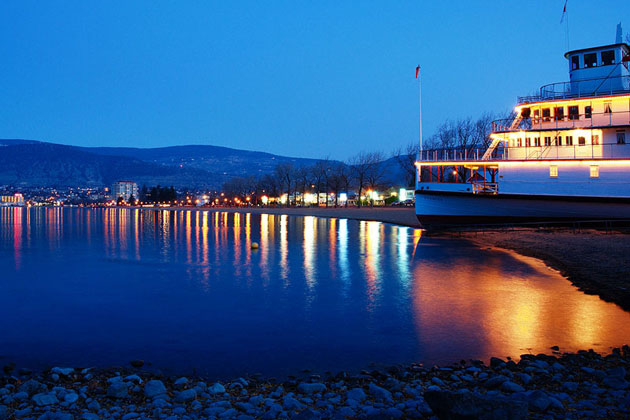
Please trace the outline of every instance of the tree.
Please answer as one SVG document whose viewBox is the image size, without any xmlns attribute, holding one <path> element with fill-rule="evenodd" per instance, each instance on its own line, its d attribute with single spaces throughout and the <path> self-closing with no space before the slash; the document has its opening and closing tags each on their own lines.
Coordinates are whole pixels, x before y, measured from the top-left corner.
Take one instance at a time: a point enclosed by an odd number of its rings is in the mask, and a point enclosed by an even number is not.
<svg viewBox="0 0 630 420">
<path fill-rule="evenodd" d="M 305 167 L 301 167 L 296 170 L 295 175 L 296 183 L 296 187 L 301 193 L 301 203 L 303 207 L 305 205 L 304 196 L 305 198 L 306 191 L 311 182 L 310 173 L 309 168 Z"/>
<path fill-rule="evenodd" d="M 326 194 L 326 206 L 328 201 L 328 190 L 327 186 L 328 176 L 328 172 L 330 168 L 330 163 L 328 158 L 324 159 L 316 162 L 311 169 L 313 179 L 317 193 L 317 205 L 319 205 L 319 199 L 322 187 Z"/>
<path fill-rule="evenodd" d="M 116 205 L 119 206 L 123 206 L 125 202 L 124 203 L 124 198 L 121 196 L 119 196 L 116 201 Z"/>
<path fill-rule="evenodd" d="M 275 170 L 275 174 L 278 180 L 281 187 L 284 187 L 287 194 L 287 205 L 290 206 L 291 202 L 291 195 L 292 187 L 294 182 L 294 178 L 295 170 L 292 164 L 288 163 L 281 163 L 276 166 Z"/>
<path fill-rule="evenodd" d="M 381 187 L 385 172 L 386 169 L 384 163 L 383 165 L 384 155 L 380 152 L 372 152 L 372 162 L 366 176 L 367 185 L 371 190 L 375 191 Z M 373 206 L 373 201 L 370 197 L 370 201 Z"/>
<path fill-rule="evenodd" d="M 348 168 L 346 164 L 341 162 L 337 164 L 332 166 L 328 180 L 329 185 L 335 197 L 335 207 L 339 206 L 338 205 L 339 195 L 341 191 L 344 191 L 344 186 L 346 193 L 348 188 Z"/>
<path fill-rule="evenodd" d="M 405 182 L 407 187 L 414 187 L 416 176 L 416 168 L 415 164 L 420 147 L 418 143 L 412 142 L 403 148 L 401 147 L 397 149 L 393 152 L 393 156 L 403 171 L 405 176 Z"/>
<path fill-rule="evenodd" d="M 353 178 L 356 182 L 356 185 L 358 189 L 358 201 L 357 201 L 359 208 L 361 205 L 361 196 L 364 189 L 367 185 L 370 177 L 374 177 L 375 173 L 373 173 L 375 165 L 377 165 L 382 159 L 382 154 L 373 152 L 371 153 L 361 152 L 349 160 L 349 164 L 352 172 Z"/>
<path fill-rule="evenodd" d="M 137 204 L 136 199 L 132 193 L 127 201 L 127 203 L 131 206 L 135 206 Z"/>
</svg>

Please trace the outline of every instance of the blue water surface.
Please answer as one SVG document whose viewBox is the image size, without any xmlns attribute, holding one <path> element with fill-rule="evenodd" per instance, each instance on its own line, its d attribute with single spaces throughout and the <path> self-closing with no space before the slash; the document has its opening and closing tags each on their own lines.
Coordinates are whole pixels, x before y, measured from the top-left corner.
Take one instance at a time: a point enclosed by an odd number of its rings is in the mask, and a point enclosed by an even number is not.
<svg viewBox="0 0 630 420">
<path fill-rule="evenodd" d="M 414 362 L 447 363 L 465 359 L 546 351 L 554 344 L 566 350 L 589 348 L 604 350 L 630 341 L 630 315 L 616 306 L 579 292 L 567 280 L 538 261 L 452 239 L 423 238 L 420 230 L 374 222 L 279 215 L 183 210 L 32 208 L 0 208 L 0 359 L 33 368 L 61 365 L 78 367 L 124 365 L 133 359 L 143 359 L 153 367 L 167 372 L 204 374 L 222 378 L 258 373 L 281 377 L 309 369 L 320 371 L 360 370 L 371 366 Z"/>
</svg>

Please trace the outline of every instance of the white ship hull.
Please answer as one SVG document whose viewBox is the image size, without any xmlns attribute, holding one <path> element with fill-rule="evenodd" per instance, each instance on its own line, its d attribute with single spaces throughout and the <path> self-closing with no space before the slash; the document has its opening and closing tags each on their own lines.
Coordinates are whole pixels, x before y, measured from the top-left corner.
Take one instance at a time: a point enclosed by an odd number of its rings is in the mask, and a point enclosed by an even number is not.
<svg viewBox="0 0 630 420">
<path fill-rule="evenodd" d="M 560 223 L 573 221 L 630 219 L 630 198 L 530 195 L 508 194 L 485 195 L 460 192 L 430 191 L 416 191 L 416 211 L 417 217 L 422 226 L 427 229 L 469 225 L 490 224 L 552 222 Z"/>
</svg>

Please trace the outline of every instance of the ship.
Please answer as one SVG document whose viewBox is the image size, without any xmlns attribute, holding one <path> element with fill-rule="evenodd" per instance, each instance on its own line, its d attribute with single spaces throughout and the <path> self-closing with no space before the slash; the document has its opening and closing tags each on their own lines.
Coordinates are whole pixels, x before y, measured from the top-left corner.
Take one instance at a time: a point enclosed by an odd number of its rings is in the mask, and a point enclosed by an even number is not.
<svg viewBox="0 0 630 420">
<path fill-rule="evenodd" d="M 630 46 L 618 39 L 615 44 L 569 51 L 565 54 L 569 67 L 569 81 L 542 86 L 533 96 L 518 97 L 512 119 L 493 121 L 486 149 L 421 150 L 416 160 L 415 211 L 420 224 L 427 229 L 514 224 L 573 223 L 581 221 L 616 221 L 630 220 Z"/>
</svg>

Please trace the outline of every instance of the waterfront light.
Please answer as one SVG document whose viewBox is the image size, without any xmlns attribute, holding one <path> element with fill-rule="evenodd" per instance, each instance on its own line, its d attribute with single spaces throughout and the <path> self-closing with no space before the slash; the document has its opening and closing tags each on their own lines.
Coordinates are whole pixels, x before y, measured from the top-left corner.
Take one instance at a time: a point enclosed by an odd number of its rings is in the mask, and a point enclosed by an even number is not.
<svg viewBox="0 0 630 420">
<path fill-rule="evenodd" d="M 268 204 L 268 200 L 269 200 L 268 196 L 264 195 L 261 198 L 261 200 L 263 204 L 263 205 L 267 205 Z"/>
</svg>

